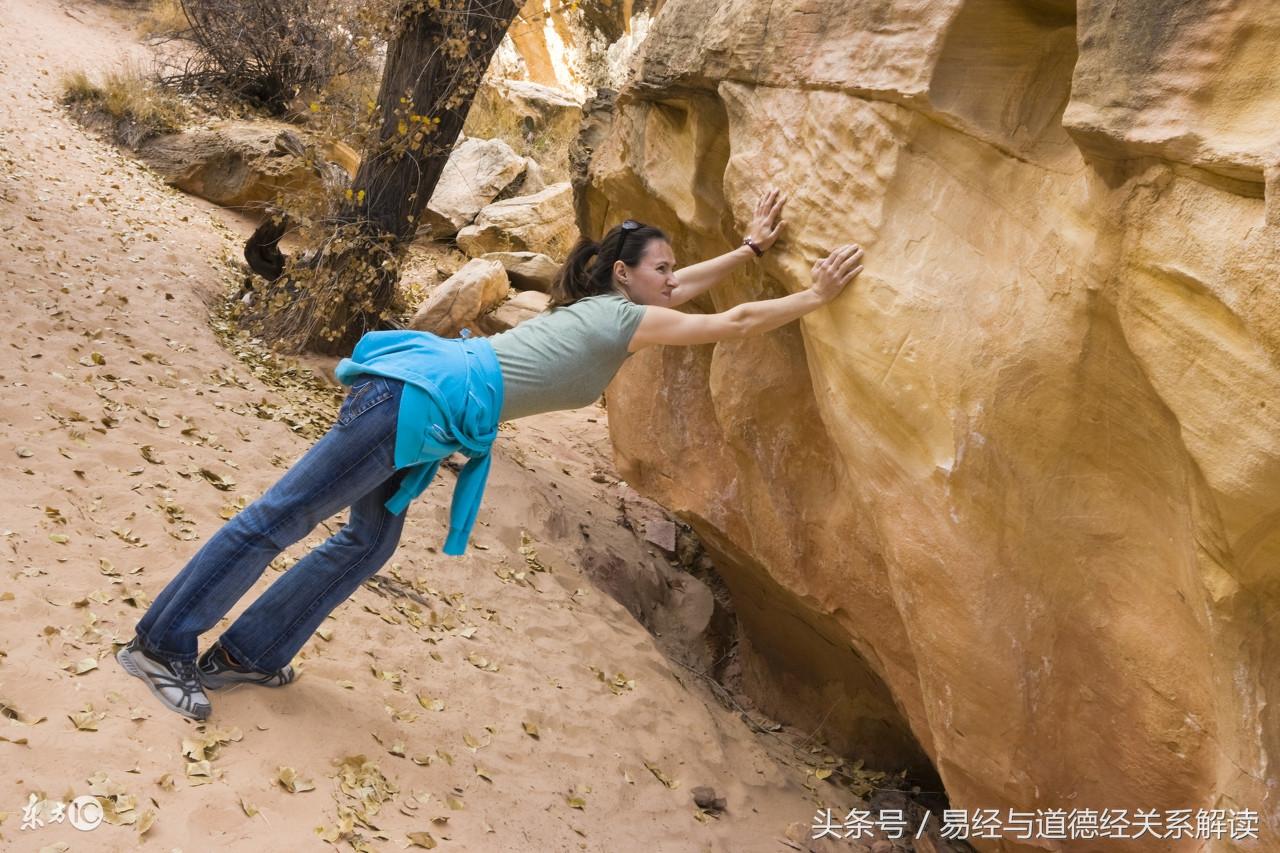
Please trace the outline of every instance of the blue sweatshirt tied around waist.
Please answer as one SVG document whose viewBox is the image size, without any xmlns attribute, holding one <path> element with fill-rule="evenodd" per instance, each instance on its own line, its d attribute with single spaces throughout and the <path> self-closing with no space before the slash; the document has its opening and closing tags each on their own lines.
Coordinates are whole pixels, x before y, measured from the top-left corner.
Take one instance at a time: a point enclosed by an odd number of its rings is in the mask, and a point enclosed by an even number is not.
<svg viewBox="0 0 1280 853">
<path fill-rule="evenodd" d="M 503 400 L 502 372 L 491 344 L 484 338 L 444 339 L 428 332 L 405 330 L 368 332 L 360 339 L 349 358 L 342 359 L 334 370 L 339 381 L 350 386 L 360 375 L 375 374 L 405 382 L 398 415 L 394 460 L 395 469 L 410 468 L 396 493 L 384 504 L 391 513 L 400 514 L 431 483 L 443 459 L 458 451 L 470 458 L 459 474 L 451 502 L 449 531 L 442 551 L 449 555 L 463 555 L 481 502 L 491 462 L 490 449 L 495 439 Z"/>
</svg>

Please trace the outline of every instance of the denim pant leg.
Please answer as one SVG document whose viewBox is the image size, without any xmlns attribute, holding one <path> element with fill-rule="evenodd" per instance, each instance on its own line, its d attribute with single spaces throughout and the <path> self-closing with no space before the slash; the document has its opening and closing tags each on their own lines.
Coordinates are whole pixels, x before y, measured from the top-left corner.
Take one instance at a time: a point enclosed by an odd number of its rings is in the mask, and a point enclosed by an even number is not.
<svg viewBox="0 0 1280 853">
<path fill-rule="evenodd" d="M 358 379 L 344 401 L 334 426 L 260 498 L 248 506 L 215 533 L 159 595 L 136 626 L 140 646 L 165 658 L 194 661 L 198 653 L 197 636 L 213 627 L 260 577 L 264 568 L 282 551 L 308 534 L 317 524 L 374 490 L 395 475 L 394 454 L 396 427 L 402 382 L 377 376 Z"/>
<path fill-rule="evenodd" d="M 234 658 L 250 668 L 262 672 L 273 672 L 287 664 L 309 639 L 331 611 L 348 598 L 386 563 L 396 549 L 405 522 L 405 513 L 393 514 L 383 505 L 395 492 L 402 477 L 397 474 L 352 504 L 349 521 L 344 527 L 301 559 L 271 585 L 223 634 L 219 641 L 229 650 Z"/>
</svg>

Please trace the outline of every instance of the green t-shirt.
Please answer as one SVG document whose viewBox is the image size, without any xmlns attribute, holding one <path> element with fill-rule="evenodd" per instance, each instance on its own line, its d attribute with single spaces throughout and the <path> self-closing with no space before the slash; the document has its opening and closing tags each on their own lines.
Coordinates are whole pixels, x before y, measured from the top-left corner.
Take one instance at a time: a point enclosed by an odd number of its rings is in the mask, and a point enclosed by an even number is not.
<svg viewBox="0 0 1280 853">
<path fill-rule="evenodd" d="M 551 309 L 489 339 L 497 356 L 503 378 L 503 403 L 500 418 L 508 420 L 548 411 L 578 408 L 596 401 L 628 356 L 627 347 L 645 312 L 645 307 L 632 302 L 622 294 L 613 293 L 581 299 L 569 306 Z"/>
</svg>

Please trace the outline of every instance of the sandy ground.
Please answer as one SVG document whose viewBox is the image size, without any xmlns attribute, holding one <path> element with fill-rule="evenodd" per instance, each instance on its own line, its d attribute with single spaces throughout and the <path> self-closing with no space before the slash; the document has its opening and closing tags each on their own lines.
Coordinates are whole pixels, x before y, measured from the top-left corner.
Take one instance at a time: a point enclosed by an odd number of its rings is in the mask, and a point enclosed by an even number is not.
<svg viewBox="0 0 1280 853">
<path fill-rule="evenodd" d="M 522 421 L 504 431 L 474 542 L 465 558 L 439 555 L 453 476 L 445 473 L 411 509 L 404 542 L 383 575 L 398 582 L 359 589 L 298 656 L 302 677 L 285 689 L 247 688 L 213 695 L 214 717 L 200 726 L 165 710 L 113 658 L 147 604 L 238 503 L 260 495 L 310 444 L 278 418 L 262 417 L 263 405 L 289 406 L 219 343 L 209 325 L 207 303 L 225 286 L 226 258 L 237 253 L 234 219 L 166 187 L 145 169 L 76 126 L 56 102 L 60 74 L 71 69 L 99 71 L 140 50 L 115 13 L 87 4 L 7 0 L 0 8 L 0 267 L 9 358 L 0 366 L 4 509 L 0 590 L 0 846 L 15 850 L 306 850 L 339 849 L 400 850 L 416 842 L 460 851 L 766 851 L 802 849 L 818 804 L 847 811 L 854 799 L 786 761 L 688 672 L 666 660 L 649 633 L 581 570 L 586 549 L 657 580 L 671 571 L 653 547 L 617 520 L 622 485 L 611 475 L 603 411 L 597 407 Z M 116 820 L 84 833 L 63 822 L 22 829 L 23 807 L 33 792 L 51 801 L 99 794 Z M 322 529 L 270 567 L 231 618 L 328 531 Z M 699 785 L 712 785 L 729 806 L 719 818 L 700 815 L 690 794 Z M 315 787 L 290 792 L 278 781 L 283 767 Z M 673 622 L 680 623 L 681 596 L 672 593 Z"/>
</svg>

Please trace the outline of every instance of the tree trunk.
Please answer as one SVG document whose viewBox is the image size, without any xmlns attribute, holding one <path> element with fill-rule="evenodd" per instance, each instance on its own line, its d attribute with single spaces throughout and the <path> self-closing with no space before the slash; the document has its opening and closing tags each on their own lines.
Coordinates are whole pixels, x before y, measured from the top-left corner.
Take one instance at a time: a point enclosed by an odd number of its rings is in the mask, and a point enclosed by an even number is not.
<svg viewBox="0 0 1280 853">
<path fill-rule="evenodd" d="M 356 178 L 315 245 L 289 262 L 280 278 L 270 284 L 266 295 L 242 319 L 261 336 L 285 352 L 311 350 L 328 354 L 348 353 L 364 332 L 388 325 L 393 311 L 400 254 L 415 234 L 419 219 L 438 181 L 492 56 L 519 9 L 513 0 L 415 0 L 400 7 L 397 32 L 390 45 L 378 99 L 379 138 L 364 152 Z"/>
</svg>

